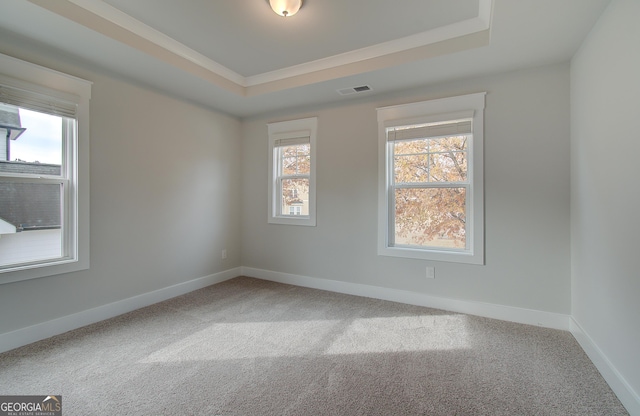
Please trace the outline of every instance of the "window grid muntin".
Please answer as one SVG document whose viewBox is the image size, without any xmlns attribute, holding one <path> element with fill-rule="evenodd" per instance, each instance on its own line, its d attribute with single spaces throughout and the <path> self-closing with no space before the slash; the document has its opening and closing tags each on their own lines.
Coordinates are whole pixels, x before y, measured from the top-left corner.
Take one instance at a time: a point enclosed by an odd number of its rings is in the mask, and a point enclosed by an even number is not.
<svg viewBox="0 0 640 416">
<path fill-rule="evenodd" d="M 307 141 L 306 143 L 304 143 L 293 145 L 278 146 L 279 156 L 279 170 L 280 176 L 289 175 L 308 175 L 308 173 L 301 173 L 301 167 L 304 163 L 304 159 L 306 159 L 309 166 L 309 172 L 310 170 L 310 145 Z M 284 173 L 284 160 L 290 158 L 295 159 L 295 173 Z M 286 149 L 290 148 L 295 148 L 295 152 L 294 156 L 286 154 Z M 304 151 L 301 149 L 305 149 Z"/>
<path fill-rule="evenodd" d="M 396 167 L 395 162 L 396 158 L 405 158 L 411 156 L 425 156 L 427 160 L 427 183 L 435 182 L 431 180 L 432 160 L 432 155 L 438 155 L 461 154 L 465 155 L 465 160 L 466 164 L 464 172 L 465 180 L 461 182 L 469 183 L 469 172 L 470 168 L 469 163 L 470 145 L 472 136 L 469 132 L 468 134 L 459 134 L 447 136 L 421 137 L 411 139 L 407 139 L 388 141 L 388 143 L 392 145 L 390 150 L 392 158 L 390 159 L 392 168 L 393 176 L 392 181 L 395 182 L 395 177 Z M 426 142 L 427 148 L 427 152 L 396 153 L 396 143 L 409 143 L 412 142 Z M 462 150 L 431 151 L 432 147 L 442 147 L 441 145 L 433 144 L 437 141 L 444 139 L 455 139 L 462 140 L 464 144 Z M 392 131 L 404 127 L 410 128 L 414 126 L 400 126 L 387 129 L 387 135 Z M 444 183 L 451 182 L 459 182 L 461 181 L 435 181 Z M 408 182 L 409 183 L 416 183 L 416 181 Z M 448 122 L 438 124 L 447 124 Z M 463 173 L 459 173 L 461 177 Z"/>
</svg>

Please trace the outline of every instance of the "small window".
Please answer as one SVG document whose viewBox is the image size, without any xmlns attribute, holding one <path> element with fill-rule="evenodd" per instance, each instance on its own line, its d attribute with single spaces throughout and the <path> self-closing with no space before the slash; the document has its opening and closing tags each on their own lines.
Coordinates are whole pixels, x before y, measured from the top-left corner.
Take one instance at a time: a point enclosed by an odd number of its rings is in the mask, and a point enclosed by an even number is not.
<svg viewBox="0 0 640 416">
<path fill-rule="evenodd" d="M 482 156 L 482 116 L 484 105 L 484 94 L 473 95 L 377 109 L 380 126 L 380 194 L 379 253 L 384 255 L 483 264 Z"/>
<path fill-rule="evenodd" d="M 303 119 L 268 124 L 269 140 L 269 223 L 280 224 L 315 226 L 315 147 L 317 123 L 317 118 Z"/>
<path fill-rule="evenodd" d="M 31 84 L 0 73 L 0 283 L 16 281 L 88 268 L 88 247 L 81 247 L 81 243 L 88 246 L 88 184 L 79 182 L 79 172 L 87 174 L 88 142 L 88 107 L 90 86 L 87 82 L 1 55 L 3 65 L 1 71 L 14 76 L 23 69 L 33 80 L 64 78 L 71 91 L 51 90 L 39 84 Z M 85 150 L 79 151 L 81 142 Z"/>
<path fill-rule="evenodd" d="M 289 209 L 289 215 L 297 216 L 302 215 L 302 206 L 290 206 Z"/>
</svg>

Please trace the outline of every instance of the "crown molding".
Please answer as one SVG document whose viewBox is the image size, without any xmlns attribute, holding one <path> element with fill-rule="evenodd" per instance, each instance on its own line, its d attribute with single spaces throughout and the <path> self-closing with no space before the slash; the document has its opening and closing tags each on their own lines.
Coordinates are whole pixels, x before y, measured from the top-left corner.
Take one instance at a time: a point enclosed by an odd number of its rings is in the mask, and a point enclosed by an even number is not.
<svg viewBox="0 0 640 416">
<path fill-rule="evenodd" d="M 70 2 L 98 16 L 167 50 L 231 81 L 244 86 L 244 77 L 181 43 L 159 31 L 145 24 L 105 2 L 101 0 L 67 0 Z"/>
<path fill-rule="evenodd" d="M 477 17 L 409 36 L 382 43 L 305 63 L 245 78 L 245 86 L 249 87 L 307 74 L 318 71 L 337 68 L 363 61 L 370 60 L 421 47 L 476 33 L 481 33 L 489 28 L 481 18 Z"/>
<path fill-rule="evenodd" d="M 487 45 L 490 39 L 493 0 L 479 0 L 479 9 L 476 17 L 413 35 L 336 55 L 256 75 L 245 77 L 136 19 L 101 0 L 65 0 L 61 1 L 39 0 L 28 1 L 131 47 L 199 77 L 218 86 L 241 96 L 253 96 L 371 71 L 410 62 Z"/>
</svg>

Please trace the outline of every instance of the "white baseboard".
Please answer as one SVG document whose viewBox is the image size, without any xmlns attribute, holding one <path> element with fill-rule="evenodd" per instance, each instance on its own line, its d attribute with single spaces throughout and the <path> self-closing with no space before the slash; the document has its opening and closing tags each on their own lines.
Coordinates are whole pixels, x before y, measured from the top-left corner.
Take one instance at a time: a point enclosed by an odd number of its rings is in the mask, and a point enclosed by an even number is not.
<svg viewBox="0 0 640 416">
<path fill-rule="evenodd" d="M 562 330 L 569 330 L 570 316 L 561 314 L 500 305 L 438 297 L 424 294 L 375 286 L 309 277 L 246 267 L 241 267 L 242 275 L 255 278 L 317 289 L 402 303 L 433 308 L 502 320 Z"/>
<path fill-rule="evenodd" d="M 75 329 L 129 312 L 218 283 L 237 277 L 241 274 L 241 267 L 228 270 L 140 295 L 49 321 L 6 333 L 0 335 L 0 353 L 47 338 Z"/>
<path fill-rule="evenodd" d="M 640 415 L 640 395 L 630 386 L 626 380 L 592 339 L 583 329 L 581 325 L 572 317 L 570 323 L 570 330 L 573 335 L 592 362 L 628 411 L 630 415 Z"/>
</svg>

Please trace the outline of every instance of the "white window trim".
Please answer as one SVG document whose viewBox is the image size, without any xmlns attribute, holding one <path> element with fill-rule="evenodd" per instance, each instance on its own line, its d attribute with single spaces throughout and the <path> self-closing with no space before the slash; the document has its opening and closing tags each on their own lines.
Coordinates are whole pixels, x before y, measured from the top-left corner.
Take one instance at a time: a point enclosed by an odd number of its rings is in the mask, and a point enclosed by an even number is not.
<svg viewBox="0 0 640 416">
<path fill-rule="evenodd" d="M 269 123 L 268 128 L 269 143 L 268 150 L 269 157 L 268 166 L 268 223 L 277 224 L 311 226 L 316 226 L 316 155 L 317 117 L 308 118 L 288 121 Z M 290 215 L 278 215 L 278 201 L 276 181 L 277 169 L 274 150 L 276 141 L 295 137 L 309 137 L 310 149 L 309 201 L 309 215 L 292 216 Z"/>
<path fill-rule="evenodd" d="M 387 256 L 484 265 L 484 213 L 483 144 L 485 93 L 479 93 L 387 107 L 377 108 L 379 140 L 378 244 L 378 254 Z M 389 170 L 388 143 L 386 129 L 390 127 L 450 120 L 457 113 L 469 111 L 473 111 L 472 123 L 473 137 L 469 151 L 469 176 L 471 193 L 468 197 L 470 209 L 467 213 L 468 229 L 471 235 L 467 250 L 451 250 L 432 248 L 395 247 L 389 244 L 389 226 L 393 213 L 389 206 Z"/>
<path fill-rule="evenodd" d="M 88 269 L 89 263 L 90 232 L 89 227 L 89 183 L 89 103 L 91 96 L 91 82 L 5 55 L 0 54 L 0 83 L 10 86 L 54 97 L 57 99 L 74 103 L 77 107 L 76 113 L 77 123 L 77 143 L 71 143 L 77 147 L 77 158 L 70 168 L 73 174 L 70 179 L 75 185 L 76 203 L 69 206 L 67 222 L 72 225 L 68 230 L 74 234 L 76 240 L 66 258 L 53 260 L 49 262 L 20 266 L 0 272 L 0 284 L 20 281 Z M 67 152 L 74 149 L 66 149 Z"/>
</svg>

